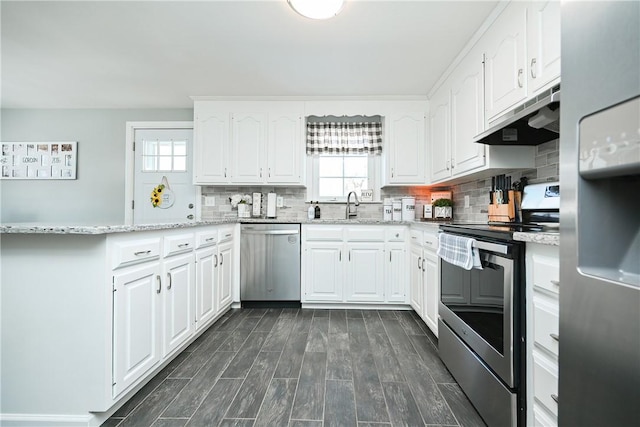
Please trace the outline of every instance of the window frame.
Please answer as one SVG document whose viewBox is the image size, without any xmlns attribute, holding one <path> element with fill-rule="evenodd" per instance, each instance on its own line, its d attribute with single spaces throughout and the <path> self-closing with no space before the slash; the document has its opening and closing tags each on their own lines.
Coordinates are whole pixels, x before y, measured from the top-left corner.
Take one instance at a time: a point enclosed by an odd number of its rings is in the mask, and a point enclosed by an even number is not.
<svg viewBox="0 0 640 427">
<path fill-rule="evenodd" d="M 307 190 L 307 197 L 308 201 L 317 201 L 323 203 L 345 203 L 347 196 L 341 197 L 319 197 L 319 171 L 320 155 L 314 155 L 312 156 L 307 156 L 307 181 L 308 185 Z M 373 190 L 373 202 L 380 202 L 380 182 L 382 163 L 382 155 L 377 155 L 367 154 L 368 168 L 368 174 L 367 178 L 369 187 Z M 329 154 L 334 156 L 336 154 Z"/>
</svg>

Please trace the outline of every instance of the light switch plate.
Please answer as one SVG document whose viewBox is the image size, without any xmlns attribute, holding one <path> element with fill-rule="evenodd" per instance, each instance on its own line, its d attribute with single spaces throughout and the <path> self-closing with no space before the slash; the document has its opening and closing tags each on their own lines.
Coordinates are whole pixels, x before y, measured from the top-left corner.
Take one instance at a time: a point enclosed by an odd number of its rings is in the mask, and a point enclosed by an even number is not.
<svg viewBox="0 0 640 427">
<path fill-rule="evenodd" d="M 278 196 L 276 199 L 276 207 L 281 208 L 284 206 L 284 201 L 282 196 Z"/>
<path fill-rule="evenodd" d="M 215 206 L 215 196 L 205 196 L 204 199 L 204 205 L 208 207 L 212 207 Z"/>
</svg>

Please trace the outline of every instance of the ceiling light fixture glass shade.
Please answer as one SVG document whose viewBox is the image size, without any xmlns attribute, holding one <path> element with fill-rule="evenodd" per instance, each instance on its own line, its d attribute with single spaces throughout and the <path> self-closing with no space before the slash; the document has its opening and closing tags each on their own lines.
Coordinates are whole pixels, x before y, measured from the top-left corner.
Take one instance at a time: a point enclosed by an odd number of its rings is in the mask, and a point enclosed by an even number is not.
<svg viewBox="0 0 640 427">
<path fill-rule="evenodd" d="M 344 4 L 345 0 L 286 0 L 292 9 L 301 15 L 308 18 L 320 20 L 332 18 L 340 12 Z"/>
</svg>

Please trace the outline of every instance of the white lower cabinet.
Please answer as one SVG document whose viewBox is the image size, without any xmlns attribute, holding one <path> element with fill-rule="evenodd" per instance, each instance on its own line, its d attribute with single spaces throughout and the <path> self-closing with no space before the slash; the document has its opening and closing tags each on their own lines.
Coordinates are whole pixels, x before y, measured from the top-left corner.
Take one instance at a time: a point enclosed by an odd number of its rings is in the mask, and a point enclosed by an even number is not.
<svg viewBox="0 0 640 427">
<path fill-rule="evenodd" d="M 128 268 L 113 274 L 113 387 L 112 393 L 114 397 L 118 395 L 132 385 L 161 360 L 161 322 L 162 308 L 160 263 L 156 261 Z"/>
<path fill-rule="evenodd" d="M 117 398 L 148 374 L 159 363 L 177 353 L 200 330 L 207 326 L 230 306 L 233 271 L 233 233 L 226 228 L 209 227 L 195 233 L 158 231 L 143 234 L 155 236 L 142 238 L 135 235 L 115 236 L 111 248 L 113 271 L 113 351 L 112 396 Z"/>
<path fill-rule="evenodd" d="M 341 227 L 317 225 L 303 225 L 302 283 L 302 303 L 339 303 L 406 304 L 407 289 L 405 248 L 403 226 L 385 236 L 385 228 L 380 226 L 362 226 L 357 225 Z"/>
<path fill-rule="evenodd" d="M 234 265 L 233 248 L 233 241 L 229 240 L 221 242 L 218 246 L 218 258 L 219 260 L 217 276 L 217 292 L 218 296 L 217 301 L 217 314 L 227 310 L 230 306 L 232 301 L 232 289 Z"/>
<path fill-rule="evenodd" d="M 437 247 L 437 229 L 429 229 L 424 230 L 411 229 L 410 267 L 410 298 L 411 306 L 433 332 L 436 337 L 438 336 L 438 309 L 440 297 L 440 278 L 439 259 L 436 253 Z"/>
<path fill-rule="evenodd" d="M 384 243 L 377 243 L 347 243 L 346 286 L 346 300 L 352 302 L 383 302 L 385 297 L 384 292 Z"/>
<path fill-rule="evenodd" d="M 527 243 L 526 250 L 527 304 L 527 392 L 528 420 L 527 425 L 540 426 L 557 426 L 558 403 L 560 398 L 558 388 L 559 329 L 559 247 L 555 246 L 532 243 Z"/>
<path fill-rule="evenodd" d="M 163 357 L 169 355 L 188 339 L 195 332 L 195 319 L 194 315 L 195 305 L 195 257 L 193 253 L 167 258 L 164 263 L 164 276 L 165 282 L 162 290 L 164 302 L 164 348 Z"/>
</svg>

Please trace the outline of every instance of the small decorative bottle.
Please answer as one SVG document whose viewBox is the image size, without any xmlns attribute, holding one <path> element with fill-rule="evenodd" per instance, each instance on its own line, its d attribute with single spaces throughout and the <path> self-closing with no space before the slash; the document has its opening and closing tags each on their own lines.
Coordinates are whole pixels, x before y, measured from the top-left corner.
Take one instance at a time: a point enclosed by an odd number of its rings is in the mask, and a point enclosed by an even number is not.
<svg viewBox="0 0 640 427">
<path fill-rule="evenodd" d="M 314 214 L 315 219 L 320 219 L 321 217 L 321 213 L 320 208 L 317 204 L 315 207 Z"/>
</svg>

